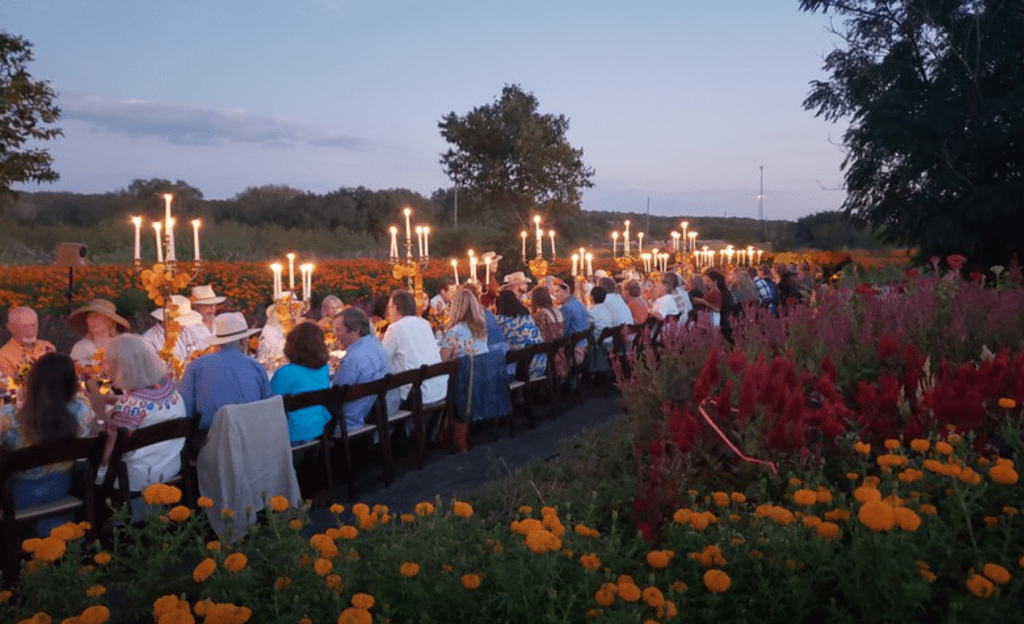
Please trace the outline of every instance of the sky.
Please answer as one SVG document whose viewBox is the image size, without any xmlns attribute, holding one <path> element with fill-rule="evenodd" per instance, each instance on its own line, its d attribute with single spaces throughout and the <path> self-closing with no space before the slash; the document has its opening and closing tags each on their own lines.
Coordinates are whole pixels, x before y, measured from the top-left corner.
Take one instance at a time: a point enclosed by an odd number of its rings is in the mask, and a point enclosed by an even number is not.
<svg viewBox="0 0 1024 624">
<path fill-rule="evenodd" d="M 126 188 L 134 178 L 184 180 L 210 199 L 230 198 L 249 187 L 277 183 L 320 194 L 343 187 L 406 188 L 427 195 L 450 184 L 438 160 L 448 148 L 436 124 L 450 111 L 462 115 L 497 98 L 505 84 L 517 84 L 538 98 L 540 112 L 564 115 L 571 121 L 567 139 L 596 173 L 583 195 L 583 209 L 646 212 L 658 215 L 757 217 L 762 170 L 765 219 L 791 219 L 840 207 L 843 201 L 840 140 L 846 126 L 829 123 L 801 107 L 813 80 L 826 80 L 822 59 L 836 45 L 826 16 L 799 12 L 797 0 L 694 1 L 496 0 L 7 0 L 0 9 L 0 30 L 26 38 L 33 46 L 32 78 L 48 81 L 57 94 L 64 136 L 45 143 L 61 179 L 54 184 L 20 186 L 20 190 L 101 193 Z"/>
</svg>

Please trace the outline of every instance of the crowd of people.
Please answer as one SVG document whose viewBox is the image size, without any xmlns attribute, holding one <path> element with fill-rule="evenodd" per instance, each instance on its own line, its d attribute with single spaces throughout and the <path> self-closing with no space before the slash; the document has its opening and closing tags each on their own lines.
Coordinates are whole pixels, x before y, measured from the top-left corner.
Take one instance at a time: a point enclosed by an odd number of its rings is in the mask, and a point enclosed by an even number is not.
<svg viewBox="0 0 1024 624">
<path fill-rule="evenodd" d="M 70 313 L 66 321 L 81 337 L 66 355 L 38 336 L 38 316 L 29 306 L 13 307 L 6 313 L 10 340 L 0 348 L 0 387 L 12 388 L 17 399 L 0 407 L 0 448 L 14 449 L 71 436 L 90 436 L 105 430 L 109 437 L 104 462 L 108 461 L 117 435 L 174 418 L 197 415 L 200 430 L 209 430 L 221 406 L 256 402 L 269 397 L 379 380 L 385 376 L 457 358 L 526 347 L 590 330 L 596 339 L 605 328 L 674 318 L 683 323 L 708 323 L 729 336 L 731 318 L 749 306 L 762 306 L 776 315 L 793 301 L 805 298 L 812 288 L 802 277 L 809 272 L 738 267 L 729 272 L 715 268 L 685 276 L 670 270 L 653 278 L 629 271 L 614 278 L 599 269 L 590 281 L 552 277 L 537 285 L 520 270 L 485 284 L 443 282 L 432 299 L 399 289 L 364 306 L 346 305 L 336 295 L 325 296 L 317 318 L 302 319 L 286 332 L 274 305 L 268 309 L 266 326 L 255 329 L 240 312 L 218 312 L 225 300 L 209 284 L 193 287 L 191 297 L 173 296 L 177 336 L 173 348 L 168 344 L 163 307 L 152 312 L 156 323 L 141 335 L 130 333 L 131 326 L 111 301 L 96 299 Z M 126 459 L 131 490 L 178 475 L 183 439 L 146 447 Z M 16 506 L 27 506 L 63 497 L 71 486 L 65 464 L 21 475 L 15 485 Z M 310 407 L 287 414 L 290 444 L 299 445 L 319 436 L 331 416 L 324 407 Z M 350 430 L 364 426 L 375 400 L 371 395 L 344 405 L 344 425 Z M 422 402 L 434 403 L 445 399 L 449 381 L 435 376 L 422 384 Z M 386 398 L 390 414 L 409 401 L 410 386 L 396 389 Z M 530 377 L 544 377 L 549 367 L 543 354 L 530 362 Z M 458 450 L 465 450 L 465 425 L 453 421 L 451 435 Z M 169 350 L 185 367 L 178 381 L 165 362 Z M 553 367 L 556 375 L 565 377 L 571 363 L 561 356 Z M 580 363 L 586 355 L 587 340 L 576 345 L 575 356 Z M 251 355 L 255 334 L 259 335 L 256 358 Z M 284 362 L 268 368 L 267 361 Z"/>
</svg>

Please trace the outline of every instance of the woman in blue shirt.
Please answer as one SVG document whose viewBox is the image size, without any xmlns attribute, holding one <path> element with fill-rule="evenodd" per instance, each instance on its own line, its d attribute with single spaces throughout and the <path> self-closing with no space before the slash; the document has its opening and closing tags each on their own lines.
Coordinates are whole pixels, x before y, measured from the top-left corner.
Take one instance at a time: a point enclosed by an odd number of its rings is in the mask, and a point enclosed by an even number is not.
<svg viewBox="0 0 1024 624">
<path fill-rule="evenodd" d="M 329 360 L 324 333 L 316 323 L 309 321 L 304 321 L 295 326 L 287 335 L 283 352 L 290 362 L 276 371 L 270 383 L 272 394 L 292 394 L 329 388 L 330 383 Z M 289 436 L 293 446 L 311 440 L 320 436 L 326 423 L 330 420 L 330 414 L 324 406 L 314 406 L 288 413 L 288 422 Z"/>
</svg>

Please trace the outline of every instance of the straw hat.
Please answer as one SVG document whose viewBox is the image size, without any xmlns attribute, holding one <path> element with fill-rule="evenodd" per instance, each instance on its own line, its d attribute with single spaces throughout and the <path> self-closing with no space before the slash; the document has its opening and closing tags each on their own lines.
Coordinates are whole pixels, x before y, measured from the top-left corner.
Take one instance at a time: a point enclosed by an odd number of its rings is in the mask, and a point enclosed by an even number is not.
<svg viewBox="0 0 1024 624">
<path fill-rule="evenodd" d="M 243 314 L 238 312 L 231 312 L 217 315 L 214 320 L 212 336 L 206 338 L 206 343 L 211 346 L 224 344 L 234 342 L 260 332 L 260 328 L 249 329 L 248 324 Z"/>
<path fill-rule="evenodd" d="M 527 284 L 532 283 L 532 279 L 525 276 L 524 272 L 520 271 L 518 271 L 505 275 L 502 282 L 509 285 L 516 284 Z"/>
<path fill-rule="evenodd" d="M 124 318 L 117 314 L 115 304 L 109 300 L 97 298 L 92 300 L 85 305 L 71 313 L 68 318 L 68 324 L 79 333 L 86 334 L 88 330 L 86 322 L 87 316 L 91 313 L 97 313 L 109 319 L 126 330 L 130 330 L 130 323 Z"/>
<path fill-rule="evenodd" d="M 189 299 L 181 295 L 172 295 L 172 304 L 176 305 L 178 309 L 178 315 L 175 320 L 182 326 L 193 326 L 202 323 L 203 319 L 202 315 L 192 309 Z M 164 317 L 164 308 L 159 308 L 151 312 L 151 315 L 163 323 Z"/>
<path fill-rule="evenodd" d="M 226 296 L 217 296 L 214 291 L 211 285 L 198 285 L 191 288 L 191 298 L 193 303 L 199 305 L 213 305 L 222 303 L 226 300 Z"/>
</svg>

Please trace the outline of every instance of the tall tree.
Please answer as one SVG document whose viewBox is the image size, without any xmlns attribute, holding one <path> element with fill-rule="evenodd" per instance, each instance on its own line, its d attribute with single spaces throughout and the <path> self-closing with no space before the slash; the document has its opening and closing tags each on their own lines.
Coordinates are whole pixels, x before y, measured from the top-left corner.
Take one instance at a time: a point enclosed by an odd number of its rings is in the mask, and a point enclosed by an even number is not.
<svg viewBox="0 0 1024 624">
<path fill-rule="evenodd" d="M 824 68 L 832 74 L 827 81 L 814 81 L 804 107 L 829 120 L 848 118 L 852 121 L 842 140 L 847 151 L 843 166 L 848 195 L 842 209 L 848 216 L 874 226 L 887 241 L 917 245 L 922 256 L 961 253 L 979 266 L 1006 264 L 1015 253 L 1023 261 L 1024 240 L 1010 224 L 1024 221 L 1024 4 L 1016 0 L 800 0 L 801 10 L 832 14 L 842 21 L 833 31 L 842 38 L 839 47 L 826 56 Z"/>
<path fill-rule="evenodd" d="M 441 156 L 440 162 L 446 174 L 457 186 L 469 188 L 493 206 L 512 211 L 516 218 L 508 220 L 507 215 L 492 215 L 500 220 L 526 223 L 531 208 L 540 207 L 558 222 L 580 209 L 581 189 L 593 186 L 591 179 L 595 171 L 582 163 L 583 150 L 571 147 L 566 138 L 570 122 L 564 115 L 540 114 L 537 97 L 516 85 L 505 85 L 500 97 L 490 104 L 476 107 L 464 115 L 449 113 L 438 124 L 441 136 L 453 146 Z"/>
<path fill-rule="evenodd" d="M 33 60 L 30 43 L 20 37 L 0 32 L 0 193 L 12 193 L 10 185 L 21 182 L 32 181 L 37 183 L 57 181 L 59 174 L 51 168 L 52 158 L 46 149 L 21 147 L 28 141 L 45 141 L 62 135 L 61 129 L 51 126 L 59 118 L 60 110 L 52 103 L 56 96 L 46 81 L 34 81 L 26 70 L 26 65 Z"/>
</svg>

